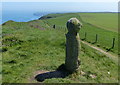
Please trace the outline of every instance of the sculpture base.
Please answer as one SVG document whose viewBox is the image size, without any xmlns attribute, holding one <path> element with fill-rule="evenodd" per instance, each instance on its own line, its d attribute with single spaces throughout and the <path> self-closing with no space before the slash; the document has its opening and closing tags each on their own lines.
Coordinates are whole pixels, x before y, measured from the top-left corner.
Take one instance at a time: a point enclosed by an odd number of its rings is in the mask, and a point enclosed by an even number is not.
<svg viewBox="0 0 120 85">
<path fill-rule="evenodd" d="M 68 72 L 72 73 L 77 72 L 80 66 L 81 61 L 80 63 L 79 59 L 75 68 L 75 66 L 70 66 L 70 64 L 65 64 L 65 68 Z M 70 63 L 70 62 L 69 61 L 69 63 Z"/>
</svg>

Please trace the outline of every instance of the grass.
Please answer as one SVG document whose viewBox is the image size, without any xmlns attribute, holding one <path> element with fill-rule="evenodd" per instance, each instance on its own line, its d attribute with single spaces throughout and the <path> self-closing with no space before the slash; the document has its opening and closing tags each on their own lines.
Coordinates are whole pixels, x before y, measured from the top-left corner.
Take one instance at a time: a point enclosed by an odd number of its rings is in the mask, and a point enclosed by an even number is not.
<svg viewBox="0 0 120 85">
<path fill-rule="evenodd" d="M 86 22 L 101 28 L 115 32 L 118 32 L 118 22 L 117 24 L 118 20 L 118 13 L 80 13 L 81 18 Z"/>
<path fill-rule="evenodd" d="M 66 21 L 71 17 L 75 16 L 79 18 L 78 14 L 70 13 L 72 14 L 55 14 L 55 18 L 49 19 L 39 20 L 35 20 L 28 22 L 16 22 L 10 21 L 3 25 L 3 33 L 2 37 L 3 47 L 5 49 L 7 49 L 2 52 L 3 70 L 2 68 L 3 79 L 3 83 L 36 83 L 36 81 L 31 81 L 30 78 L 33 77 L 34 73 L 39 70 L 45 70 L 49 71 L 56 70 L 60 65 L 64 63 L 65 59 L 65 29 L 64 29 Z M 46 79 L 43 83 L 94 83 L 117 83 L 118 81 L 118 65 L 111 59 L 107 57 L 101 53 L 81 43 L 81 50 L 79 58 L 80 58 L 81 62 L 80 68 L 78 72 L 70 75 L 65 78 L 58 78 Z M 81 33 L 88 29 L 86 28 L 91 26 L 91 30 L 89 30 L 90 32 L 95 33 L 96 32 L 92 32 L 92 25 L 90 25 L 84 24 L 84 31 L 81 28 Z M 58 25 L 56 29 L 52 29 L 52 24 L 54 24 Z M 109 34 L 114 32 L 108 31 L 104 31 Z M 93 78 L 89 75 L 93 75 L 96 77 L 94 78 Z M 59 26 L 61 26 L 64 28 L 59 29 Z M 82 39 L 84 36 L 84 32 L 83 35 L 81 34 Z M 80 72 L 82 71 L 85 73 L 84 75 Z M 100 29 L 95 29 L 99 32 Z M 64 17 L 62 16 L 65 15 Z"/>
<path fill-rule="evenodd" d="M 113 31 L 107 30 L 109 28 L 104 29 L 106 28 L 100 28 L 99 26 L 95 26 L 94 24 L 87 23 L 85 19 L 84 21 L 84 17 L 81 16 L 81 14 L 83 15 L 85 14 L 89 16 L 93 16 L 93 13 L 82 13 L 84 14 L 80 13 L 67 13 L 66 15 L 65 13 L 63 17 L 63 14 L 57 14 L 57 17 L 56 14 L 52 14 L 48 15 L 45 16 L 49 16 L 53 17 L 53 18 L 42 20 L 52 27 L 55 23 L 57 29 L 58 28 L 63 28 L 65 30 L 64 33 L 67 33 L 66 24 L 67 20 L 68 20 L 73 17 L 75 17 L 79 19 L 83 24 L 83 26 L 80 31 L 80 35 L 81 39 L 84 39 L 85 37 L 85 32 L 87 33 L 87 37 L 86 41 L 91 42 L 89 43 L 93 43 L 97 46 L 98 44 L 99 46 L 99 47 L 106 50 L 111 48 L 112 46 L 112 41 L 114 37 L 115 39 L 115 46 L 111 51 L 114 53 L 118 54 L 118 33 Z M 103 17 L 101 16 L 104 15 L 104 19 L 109 21 L 106 22 L 109 23 L 109 24 L 115 26 L 113 27 L 117 26 L 115 24 L 111 24 L 111 23 L 114 18 L 115 15 L 117 18 L 117 15 L 116 14 L 104 13 L 106 14 L 102 13 L 94 13 L 95 16 L 96 14 L 95 18 L 98 16 L 96 15 L 100 15 L 97 17 L 101 17 L 99 16 Z M 96 43 L 93 42 L 95 42 L 96 34 L 98 35 L 98 42 Z M 114 23 L 117 23 L 116 19 L 115 21 L 114 19 Z M 109 16 L 112 16 L 113 14 L 113 17 L 110 18 Z M 100 21 L 98 20 L 100 19 L 96 20 L 97 23 L 97 21 L 100 22 Z M 103 22 L 101 20 L 101 24 L 102 23 L 105 23 Z M 107 23 L 106 25 L 108 26 Z M 108 19 L 109 18 L 111 19 Z"/>
</svg>

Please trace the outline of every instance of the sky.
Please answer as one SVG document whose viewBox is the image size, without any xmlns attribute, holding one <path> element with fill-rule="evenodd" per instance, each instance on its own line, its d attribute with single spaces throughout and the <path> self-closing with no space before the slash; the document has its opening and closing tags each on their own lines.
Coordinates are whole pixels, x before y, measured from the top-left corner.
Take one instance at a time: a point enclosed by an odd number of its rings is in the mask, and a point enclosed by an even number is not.
<svg viewBox="0 0 120 85">
<path fill-rule="evenodd" d="M 3 1 L 2 6 L 1 8 L 1 3 L 0 6 L 0 11 L 5 10 L 9 11 L 16 10 L 28 10 L 29 12 L 30 8 L 32 10 L 47 10 L 47 12 L 50 8 L 51 11 L 56 11 L 55 7 L 56 8 L 60 10 L 65 11 L 71 9 L 75 11 L 77 11 L 77 9 L 81 11 L 110 11 L 114 12 L 118 11 L 118 3 L 120 0 L 1 0 L 2 3 Z M 12 3 L 13 2 L 26 2 L 29 4 L 23 3 Z M 69 2 L 79 2 L 79 4 L 73 3 L 73 4 Z M 41 2 L 41 3 L 37 4 L 37 3 L 34 2 Z M 57 2 L 59 3 L 55 3 L 55 4 L 51 2 Z M 67 4 L 65 3 L 60 3 L 63 2 L 67 2 Z M 43 2 L 48 2 L 44 4 L 45 3 L 42 3 Z M 28 3 L 28 2 L 32 2 L 33 3 Z M 1 9 L 2 7 L 4 9 Z M 12 2 L 10 3 L 7 2 Z M 52 3 L 47 3 L 50 2 Z"/>
<path fill-rule="evenodd" d="M 7 12 L 12 11 L 10 12 L 15 11 L 21 11 L 23 12 L 27 10 L 29 13 L 29 11 L 37 12 L 41 11 L 39 12 L 55 12 L 53 11 L 57 12 L 61 11 L 62 12 L 69 12 L 67 11 L 72 12 L 117 12 L 118 10 L 118 3 L 114 2 L 3 2 L 2 5 L 2 10 L 5 11 L 9 11 Z"/>
<path fill-rule="evenodd" d="M 120 0 L 0 0 L 3 2 L 116 2 L 120 1 Z"/>
</svg>

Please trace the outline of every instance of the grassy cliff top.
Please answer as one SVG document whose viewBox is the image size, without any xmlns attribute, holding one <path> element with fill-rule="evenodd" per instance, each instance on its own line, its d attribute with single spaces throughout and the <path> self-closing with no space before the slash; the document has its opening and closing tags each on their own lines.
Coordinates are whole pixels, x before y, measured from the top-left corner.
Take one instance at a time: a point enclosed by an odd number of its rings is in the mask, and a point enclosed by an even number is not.
<svg viewBox="0 0 120 85">
<path fill-rule="evenodd" d="M 78 13 L 68 13 L 66 14 L 52 14 L 48 15 L 55 18 L 35 20 L 28 22 L 17 22 L 11 21 L 7 22 L 2 25 L 2 47 L 1 51 L 2 55 L 2 61 L 3 69 L 2 67 L 1 72 L 3 75 L 3 82 L 6 83 L 37 83 L 36 79 L 35 81 L 36 72 L 41 71 L 52 71 L 57 69 L 60 65 L 64 63 L 65 59 L 65 40 L 66 42 L 65 33 L 67 32 L 66 27 L 66 21 L 72 17 L 75 17 L 82 21 L 83 25 L 83 29 L 80 30 L 80 35 L 82 40 L 84 37 L 84 33 L 87 32 L 88 34 L 86 42 L 90 41 L 90 43 L 94 42 L 94 38 L 92 34 L 94 34 L 98 33 L 100 38 L 99 42 L 94 44 L 95 46 L 99 45 L 102 49 L 104 45 L 107 48 L 111 47 L 111 44 L 109 43 L 113 37 L 113 36 L 117 37 L 117 33 L 100 28 L 98 28 L 93 25 L 87 23 L 82 20 Z M 93 49 L 88 46 L 81 43 L 81 49 L 79 59 L 80 57 L 81 63 L 80 68 L 78 72 L 70 75 L 65 78 L 57 78 L 47 79 L 42 83 L 114 83 L 118 82 L 118 66 L 116 62 L 115 62 L 110 58 L 100 52 Z M 115 54 L 117 50 L 117 46 L 115 45 L 116 46 L 111 52 Z M 54 30 L 53 25 L 57 26 Z M 117 45 L 117 40 L 116 43 Z"/>
</svg>

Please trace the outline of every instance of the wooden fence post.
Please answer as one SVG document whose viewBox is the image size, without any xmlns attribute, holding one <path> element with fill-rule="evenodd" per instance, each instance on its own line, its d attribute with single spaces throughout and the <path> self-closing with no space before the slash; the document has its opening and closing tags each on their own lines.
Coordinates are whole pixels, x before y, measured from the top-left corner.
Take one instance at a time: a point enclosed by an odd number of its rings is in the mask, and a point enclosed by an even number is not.
<svg viewBox="0 0 120 85">
<path fill-rule="evenodd" d="M 115 43 L 115 38 L 113 38 L 112 47 L 113 50 Z"/>
<path fill-rule="evenodd" d="M 98 40 L 98 35 L 96 33 L 96 37 L 95 42 L 99 41 Z"/>
<path fill-rule="evenodd" d="M 85 39 L 86 41 L 87 34 L 85 31 Z"/>
<path fill-rule="evenodd" d="M 55 23 L 53 26 L 54 30 L 56 26 L 55 27 Z"/>
</svg>

